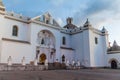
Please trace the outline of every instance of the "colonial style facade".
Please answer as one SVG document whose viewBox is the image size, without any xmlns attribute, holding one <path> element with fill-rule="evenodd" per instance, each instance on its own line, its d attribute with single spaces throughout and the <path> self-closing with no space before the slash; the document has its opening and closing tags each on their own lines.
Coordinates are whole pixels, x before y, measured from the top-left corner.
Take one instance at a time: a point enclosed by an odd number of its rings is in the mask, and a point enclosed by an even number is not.
<svg viewBox="0 0 120 80">
<path fill-rule="evenodd" d="M 74 60 L 75 62 L 80 61 L 80 65 L 86 67 L 109 67 L 112 65 L 116 66 L 115 65 L 113 61 L 117 61 L 119 64 L 120 59 L 118 56 L 120 55 L 117 51 L 118 54 L 113 54 L 117 52 L 112 52 L 112 50 L 107 53 L 108 48 L 110 48 L 108 42 L 108 33 L 106 29 L 104 27 L 102 30 L 98 30 L 93 27 L 92 26 L 88 20 L 85 23 L 82 27 L 78 27 L 73 24 L 73 19 L 70 17 L 67 18 L 67 24 L 63 27 L 60 26 L 55 19 L 53 19 L 51 15 L 48 12 L 42 15 L 32 18 L 26 17 L 20 14 L 17 14 L 13 12 L 7 12 L 1 0 L 0 1 L 0 63 L 8 63 L 8 59 L 11 59 L 12 63 L 21 63 L 21 59 L 22 61 L 24 60 L 26 64 L 30 64 L 36 60 L 38 64 L 44 64 L 46 59 L 48 60 L 48 63 L 55 63 L 53 62 L 65 63 L 69 60 L 70 65 Z M 108 54 L 108 53 L 112 53 L 112 54 Z"/>
</svg>

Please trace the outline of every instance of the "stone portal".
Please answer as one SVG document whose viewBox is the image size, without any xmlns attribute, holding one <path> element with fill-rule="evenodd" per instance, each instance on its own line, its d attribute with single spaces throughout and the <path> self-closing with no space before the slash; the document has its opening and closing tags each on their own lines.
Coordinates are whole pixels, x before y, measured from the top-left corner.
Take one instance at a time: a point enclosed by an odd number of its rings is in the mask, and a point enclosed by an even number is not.
<svg viewBox="0 0 120 80">
<path fill-rule="evenodd" d="M 45 65 L 44 64 L 46 59 L 46 55 L 43 53 L 42 53 L 39 58 L 40 65 L 41 64 Z"/>
</svg>

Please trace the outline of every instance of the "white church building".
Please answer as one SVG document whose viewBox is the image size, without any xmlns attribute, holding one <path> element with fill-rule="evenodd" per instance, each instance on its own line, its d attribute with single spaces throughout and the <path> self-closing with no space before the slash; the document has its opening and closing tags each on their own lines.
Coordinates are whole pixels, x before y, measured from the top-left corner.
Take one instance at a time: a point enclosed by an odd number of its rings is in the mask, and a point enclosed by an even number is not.
<svg viewBox="0 0 120 80">
<path fill-rule="evenodd" d="M 35 61 L 36 59 L 38 64 L 44 64 L 46 59 L 48 60 L 48 63 L 53 63 L 55 62 L 64 63 L 68 60 L 70 64 L 72 61 L 76 61 L 74 62 L 80 61 L 80 65 L 82 66 L 89 67 L 109 67 L 116 68 L 119 66 L 120 60 L 120 49 L 118 49 L 118 48 L 119 47 L 115 41 L 114 44 L 111 48 L 109 45 L 108 38 L 108 33 L 106 29 L 104 28 L 101 30 L 96 29 L 92 26 L 88 20 L 83 25 L 82 27 L 78 27 L 73 24 L 73 19 L 70 17 L 67 18 L 67 24 L 63 27 L 61 27 L 53 17 L 48 13 L 43 14 L 32 18 L 26 17 L 20 14 L 17 14 L 13 12 L 7 12 L 1 0 L 0 1 L 0 50 L 0 63 L 8 63 L 8 59 L 11 58 L 13 63 L 18 64 L 16 63 L 21 63 L 21 59 L 25 58 L 25 64 L 29 64 Z M 114 45 L 115 47 L 117 46 L 117 50 L 116 48 L 114 49 Z"/>
</svg>

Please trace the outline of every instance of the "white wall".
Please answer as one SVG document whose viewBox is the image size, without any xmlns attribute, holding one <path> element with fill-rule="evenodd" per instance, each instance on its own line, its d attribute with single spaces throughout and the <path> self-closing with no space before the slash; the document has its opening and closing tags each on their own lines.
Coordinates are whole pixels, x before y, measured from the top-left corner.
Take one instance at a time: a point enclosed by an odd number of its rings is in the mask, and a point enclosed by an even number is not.
<svg viewBox="0 0 120 80">
<path fill-rule="evenodd" d="M 89 36 L 90 31 L 89 30 L 85 30 L 83 33 L 83 41 L 84 45 L 83 43 L 84 49 L 83 47 L 84 53 L 84 60 L 83 61 L 85 66 L 87 67 L 91 67 L 90 56 L 90 44 L 89 39 L 90 41 L 90 34 Z"/>
<path fill-rule="evenodd" d="M 57 60 L 61 62 L 61 56 L 64 54 L 66 57 L 67 58 L 71 60 L 71 59 L 75 59 L 75 61 L 79 60 L 81 63 L 87 67 L 102 67 L 106 65 L 105 60 L 106 62 L 106 37 L 100 35 L 95 33 L 91 30 L 87 29 L 82 32 L 75 34 L 71 35 L 65 34 L 60 32 L 60 30 L 52 28 L 51 27 L 38 24 L 34 23 L 27 24 L 22 22 L 17 21 L 5 18 L 3 18 L 5 17 L 0 15 L 1 19 L 4 22 L 0 22 L 0 39 L 3 38 L 8 38 L 17 40 L 28 41 L 30 42 L 30 44 L 16 43 L 18 42 L 2 41 L 2 39 L 0 43 L 1 49 L 1 62 L 6 62 L 8 57 L 8 56 L 12 56 L 13 60 L 14 63 L 20 62 L 21 59 L 24 55 L 26 58 L 26 62 L 28 63 L 35 58 L 36 54 L 36 46 L 38 46 L 37 40 L 38 34 L 41 30 L 47 30 L 51 32 L 54 35 L 55 39 L 55 49 L 56 47 L 55 59 L 59 59 Z M 18 36 L 16 37 L 12 36 L 12 29 L 13 25 L 17 25 L 19 29 Z M 66 45 L 62 45 L 62 37 L 65 36 L 66 38 Z M 68 50 L 59 48 L 62 46 L 63 47 L 72 48 L 75 50 Z M 98 44 L 95 44 L 95 37 L 99 38 L 98 39 Z M 48 55 L 48 52 L 45 53 Z"/>
<path fill-rule="evenodd" d="M 72 61 L 75 60 L 74 57 L 75 59 L 74 55 L 75 57 L 74 52 L 75 51 L 66 49 L 61 49 L 61 56 L 59 56 L 61 59 L 61 63 L 62 61 L 62 57 L 64 54 L 65 58 L 65 63 L 68 59 L 71 64 L 72 64 Z"/>
<path fill-rule="evenodd" d="M 90 45 L 89 43 L 90 47 L 90 57 L 91 63 L 91 67 L 102 67 L 106 66 L 105 61 L 106 63 L 106 57 L 107 59 L 106 55 L 106 51 L 108 50 L 105 49 L 106 45 L 106 43 L 104 40 L 106 39 L 104 39 L 105 37 L 100 34 L 96 33 L 91 30 L 90 30 L 89 34 L 90 38 L 89 36 Z M 98 38 L 98 44 L 95 43 L 95 37 Z"/>
<path fill-rule="evenodd" d="M 28 24 L 14 20 L 6 18 L 4 18 L 4 24 L 5 22 L 4 27 L 3 37 L 6 38 L 14 39 L 18 40 L 29 41 L 29 37 L 31 36 L 28 36 L 29 32 L 29 24 Z M 12 30 L 14 25 L 17 25 L 18 27 L 18 36 L 12 36 Z"/>
<path fill-rule="evenodd" d="M 55 42 L 56 46 L 55 44 L 56 51 L 55 55 L 56 59 L 58 59 L 60 62 L 60 56 L 59 58 L 60 54 L 60 50 L 61 38 L 60 31 L 52 28 L 43 26 L 38 24 L 33 23 L 29 24 L 31 25 L 31 35 L 30 33 L 31 39 L 31 44 L 33 45 L 33 49 L 36 50 L 36 46 L 38 46 L 37 41 L 37 34 L 42 30 L 48 30 L 49 31 L 54 35 L 55 39 Z"/>
<path fill-rule="evenodd" d="M 114 53 L 110 54 L 107 54 L 107 58 L 108 56 L 107 61 L 107 66 L 110 67 L 111 67 L 111 65 L 110 60 L 114 59 L 118 61 L 117 64 L 118 68 L 120 68 L 120 53 Z"/>
<path fill-rule="evenodd" d="M 71 48 L 72 47 L 71 44 L 71 35 L 63 33 L 61 33 L 61 40 L 60 38 L 61 46 L 64 47 Z M 66 44 L 64 45 L 62 44 L 62 40 L 64 36 L 66 39 Z"/>
<path fill-rule="evenodd" d="M 6 41 L 2 41 L 2 49 L 1 53 L 2 51 L 1 58 L 1 63 L 7 63 L 7 60 L 10 55 L 12 58 L 12 62 L 15 63 L 21 63 L 21 60 L 24 56 L 26 60 L 26 63 L 30 63 L 30 61 L 33 61 L 35 57 L 35 53 L 34 53 L 32 48 L 30 44 L 19 43 L 17 42 Z"/>
<path fill-rule="evenodd" d="M 78 59 L 82 64 L 84 57 L 84 49 L 83 51 L 84 48 L 83 43 L 84 45 L 83 40 L 83 33 L 80 33 L 76 34 L 72 35 L 72 36 L 71 40 L 72 38 L 71 43 L 72 46 L 70 46 L 74 49 L 75 49 L 74 51 L 75 57 L 76 62 Z"/>
</svg>

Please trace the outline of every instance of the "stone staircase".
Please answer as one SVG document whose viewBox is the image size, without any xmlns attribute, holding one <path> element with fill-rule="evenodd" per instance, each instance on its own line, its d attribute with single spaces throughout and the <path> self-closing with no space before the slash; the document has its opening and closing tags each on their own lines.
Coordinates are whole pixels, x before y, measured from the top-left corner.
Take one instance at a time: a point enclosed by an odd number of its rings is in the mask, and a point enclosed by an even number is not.
<svg viewBox="0 0 120 80">
<path fill-rule="evenodd" d="M 66 65 L 63 63 L 56 62 L 54 63 L 49 63 L 48 69 L 50 70 L 61 69 L 66 69 Z"/>
</svg>

